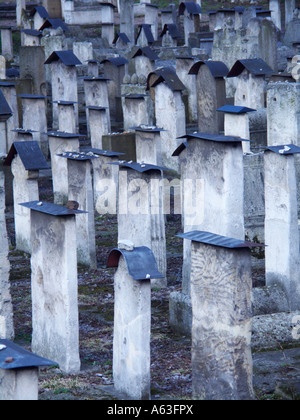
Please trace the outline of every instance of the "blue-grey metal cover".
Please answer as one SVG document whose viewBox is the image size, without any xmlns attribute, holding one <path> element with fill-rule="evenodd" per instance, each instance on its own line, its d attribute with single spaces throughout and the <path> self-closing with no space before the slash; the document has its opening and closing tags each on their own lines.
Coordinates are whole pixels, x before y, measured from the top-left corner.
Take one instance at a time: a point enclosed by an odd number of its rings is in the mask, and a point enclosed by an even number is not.
<svg viewBox="0 0 300 420">
<path fill-rule="evenodd" d="M 182 36 L 176 24 L 168 23 L 166 24 L 165 24 L 163 28 L 161 34 L 160 32 L 160 37 L 163 37 L 168 31 L 169 33 L 173 39 L 178 39 L 182 37 Z"/>
<path fill-rule="evenodd" d="M 81 161 L 85 161 L 93 159 L 98 159 L 99 157 L 92 152 L 86 152 L 80 151 L 82 152 L 63 152 L 62 154 L 58 154 L 55 156 L 57 156 L 71 160 Z"/>
<path fill-rule="evenodd" d="M 69 30 L 68 26 L 67 25 L 63 20 L 58 18 L 56 19 L 51 19 L 49 17 L 39 29 L 41 31 L 42 31 L 47 28 L 52 27 L 55 29 L 57 29 L 60 27 L 63 31 L 68 32 Z"/>
<path fill-rule="evenodd" d="M 278 154 L 285 155 L 290 155 L 300 153 L 300 147 L 297 146 L 292 144 L 288 144 L 290 145 L 271 146 L 266 148 L 266 151 L 270 151 Z"/>
<path fill-rule="evenodd" d="M 88 147 L 81 147 L 80 150 L 86 152 L 91 152 L 97 155 L 103 156 L 114 157 L 121 156 L 125 154 L 125 153 L 111 151 L 99 149 Z"/>
<path fill-rule="evenodd" d="M 156 260 L 153 253 L 149 248 L 145 247 L 138 247 L 131 251 L 127 251 L 117 248 L 112 250 L 108 258 L 107 268 L 113 268 L 118 267 L 120 257 L 123 256 L 126 262 L 128 270 L 129 275 L 135 280 L 140 281 L 163 278 L 165 277 L 159 272 Z"/>
<path fill-rule="evenodd" d="M 88 82 L 91 81 L 102 81 L 104 82 L 109 81 L 112 79 L 105 77 L 96 77 L 91 76 L 87 77 L 84 77 L 82 78 L 83 80 Z"/>
<path fill-rule="evenodd" d="M 133 55 L 132 58 L 134 58 L 138 56 L 145 56 L 151 60 L 152 61 L 158 60 L 159 58 L 155 51 L 154 51 L 148 46 L 144 47 L 142 47 L 137 49 Z"/>
<path fill-rule="evenodd" d="M 140 26 L 139 24 L 139 29 L 137 37 L 137 40 L 140 35 L 143 30 L 148 43 L 150 44 L 154 43 L 155 40 L 154 39 L 150 24 L 141 24 Z"/>
<path fill-rule="evenodd" d="M 43 35 L 43 33 L 41 31 L 32 29 L 24 29 L 20 31 L 24 33 L 27 35 L 33 36 L 36 37 L 42 37 Z"/>
<path fill-rule="evenodd" d="M 18 83 L 13 81 L 0 81 L 0 89 L 2 85 L 2 87 L 13 87 L 18 85 Z"/>
<path fill-rule="evenodd" d="M 188 148 L 188 141 L 193 139 L 200 140 L 205 140 L 209 141 L 225 143 L 229 144 L 234 143 L 239 143 L 243 141 L 251 141 L 248 139 L 243 139 L 239 137 L 235 136 L 228 136 L 215 134 L 195 132 L 196 133 L 189 134 L 179 137 L 179 139 L 183 138 L 187 138 L 187 142 L 183 142 L 174 152 L 171 156 L 179 156 L 184 149 Z"/>
<path fill-rule="evenodd" d="M 30 15 L 30 16 L 34 16 L 35 13 L 38 13 L 40 17 L 46 19 L 50 17 L 49 13 L 48 12 L 45 7 L 41 6 L 36 6 L 31 10 Z"/>
<path fill-rule="evenodd" d="M 61 105 L 73 105 L 79 102 L 71 101 L 57 100 L 59 101 L 51 101 L 51 103 L 55 103 Z"/>
<path fill-rule="evenodd" d="M 29 130 L 21 128 L 16 128 L 18 129 L 14 129 L 10 131 L 15 132 L 21 134 L 30 134 L 38 132 L 39 131 L 33 130 Z"/>
<path fill-rule="evenodd" d="M 117 162 L 113 162 L 108 164 L 115 165 L 125 168 L 128 168 L 136 171 L 142 173 L 154 170 L 160 171 L 169 170 L 168 168 L 150 164 L 143 163 L 129 162 L 131 163 L 124 161 L 121 161 Z"/>
<path fill-rule="evenodd" d="M 93 110 L 105 111 L 109 108 L 107 107 L 103 107 L 91 105 L 85 107 L 88 108 L 86 109 Z"/>
<path fill-rule="evenodd" d="M 130 94 L 125 94 L 120 96 L 125 98 L 123 99 L 130 99 L 143 100 L 147 97 L 149 97 L 149 95 L 145 94 L 140 94 L 128 93 Z"/>
<path fill-rule="evenodd" d="M 4 163 L 4 166 L 10 166 L 13 159 L 16 154 L 18 154 L 24 166 L 25 170 L 29 171 L 30 170 L 34 171 L 35 170 L 49 169 L 47 162 L 39 146 L 38 142 L 34 141 L 26 141 L 22 142 L 14 142 L 12 146 Z"/>
<path fill-rule="evenodd" d="M 56 204 L 44 202 L 42 201 L 33 201 L 31 202 L 24 203 L 20 203 L 18 204 L 22 206 L 41 213 L 48 214 L 48 215 L 62 217 L 73 216 L 77 214 L 83 214 L 88 213 L 85 211 L 69 209 L 66 207 L 61 206 Z"/>
<path fill-rule="evenodd" d="M 10 341 L 5 339 L 0 339 L 0 345 L 5 347 L 0 352 L 0 368 L 5 370 L 37 367 L 48 366 L 59 366 L 56 362 L 50 360 L 42 357 L 30 352 Z"/>
<path fill-rule="evenodd" d="M 117 67 L 124 66 L 122 65 L 128 64 L 129 61 L 125 58 L 120 56 L 118 57 L 109 58 L 102 60 L 100 64 L 104 64 L 108 62 L 112 64 Z"/>
<path fill-rule="evenodd" d="M 148 75 L 147 84 L 147 90 L 156 86 L 161 83 L 165 82 L 168 87 L 173 91 L 181 91 L 186 90 L 186 88 L 177 75 L 175 70 L 171 67 L 162 67 L 164 68 L 157 69 L 153 72 L 152 72 Z M 150 85 L 150 80 L 153 74 L 158 76 L 156 80 Z"/>
<path fill-rule="evenodd" d="M 13 115 L 10 107 L 2 91 L 0 89 L 0 116 L 5 116 L 5 120 L 6 119 Z"/>
<path fill-rule="evenodd" d="M 219 247 L 232 249 L 245 248 L 265 247 L 265 245 L 252 242 L 244 241 L 215 234 L 210 232 L 202 231 L 193 231 L 185 233 L 176 235 L 178 237 L 205 244 Z"/>
<path fill-rule="evenodd" d="M 224 106 L 216 110 L 219 112 L 222 112 L 236 114 L 243 114 L 251 112 L 255 112 L 257 110 L 243 106 L 227 105 Z"/>
<path fill-rule="evenodd" d="M 227 76 L 229 72 L 228 68 L 223 62 L 219 61 L 214 61 L 210 60 L 204 61 L 200 61 L 196 62 L 190 69 L 188 74 L 192 74 L 197 75 L 201 66 L 206 65 L 214 78 L 223 78 Z"/>
<path fill-rule="evenodd" d="M 275 72 L 274 71 L 266 62 L 259 58 L 254 58 L 256 59 L 244 59 L 236 61 L 236 62 L 231 69 L 227 76 L 228 78 L 235 77 L 239 76 L 243 71 L 245 69 L 246 69 L 252 74 L 256 76 L 262 76 L 271 75 Z"/>
<path fill-rule="evenodd" d="M 179 6 L 178 13 L 179 15 L 183 15 L 185 10 L 187 10 L 188 13 L 194 15 L 200 14 L 202 13 L 200 5 L 194 2 L 181 2 Z"/>
<path fill-rule="evenodd" d="M 10 69 L 6 69 L 6 77 L 9 78 L 16 78 L 20 77 L 20 73 L 18 69 L 14 68 L 8 68 Z"/>
<path fill-rule="evenodd" d="M 22 99 L 47 99 L 47 96 L 42 95 L 28 94 L 22 93 L 24 94 L 19 94 L 16 96 Z"/>
<path fill-rule="evenodd" d="M 77 133 L 71 133 L 56 131 L 50 131 L 46 133 L 43 134 L 47 134 L 50 137 L 58 137 L 64 139 L 76 139 L 80 137 L 84 137 L 85 136 Z"/>
<path fill-rule="evenodd" d="M 113 41 L 113 45 L 114 43 L 115 45 L 118 40 L 119 37 L 125 44 L 131 43 L 130 42 L 130 41 L 128 37 L 125 33 L 117 33 Z"/>
<path fill-rule="evenodd" d="M 79 61 L 79 60 L 71 50 L 66 50 L 62 51 L 54 51 L 45 62 L 44 64 L 51 64 L 52 62 L 61 61 L 64 65 L 69 66 L 74 66 L 83 64 Z"/>
</svg>

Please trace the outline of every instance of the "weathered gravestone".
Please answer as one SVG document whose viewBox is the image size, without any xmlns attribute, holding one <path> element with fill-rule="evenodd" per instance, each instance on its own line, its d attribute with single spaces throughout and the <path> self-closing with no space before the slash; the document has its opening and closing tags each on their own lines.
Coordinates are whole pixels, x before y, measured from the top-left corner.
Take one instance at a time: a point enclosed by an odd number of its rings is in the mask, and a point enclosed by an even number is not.
<svg viewBox="0 0 300 420">
<path fill-rule="evenodd" d="M 15 142 L 12 146 L 5 161 L 5 166 L 11 166 L 11 171 L 13 175 L 14 217 L 15 229 L 16 249 L 29 253 L 31 253 L 31 238 L 30 215 L 30 210 L 26 208 L 19 206 L 20 203 L 25 202 L 39 200 L 39 188 L 38 184 L 39 170 L 48 169 L 49 167 L 40 148 L 38 143 L 35 141 L 26 141 L 24 142 Z"/>
<path fill-rule="evenodd" d="M 0 401 L 29 401 L 38 400 L 38 391 L 39 367 L 45 367 L 54 366 L 57 364 L 50 360 L 41 357 L 28 351 L 8 340 L 0 339 Z"/>
<path fill-rule="evenodd" d="M 192 316 L 192 358 L 193 380 L 193 395 L 194 399 L 211 400 L 254 400 L 253 381 L 253 368 L 251 350 L 252 293 L 251 253 L 250 248 L 258 245 L 202 231 L 193 231 L 178 236 L 191 241 L 192 245 L 191 284 Z"/>
<path fill-rule="evenodd" d="M 133 247 L 128 250 L 128 241 L 126 241 L 126 249 L 119 243 L 119 249 L 113 250 L 109 256 L 107 267 L 118 267 L 114 280 L 115 287 L 114 326 L 113 359 L 113 369 L 114 385 L 117 390 L 126 394 L 127 398 L 138 399 L 150 399 L 150 343 L 151 321 L 151 279 L 163 277 L 158 270 L 154 255 L 148 247 Z"/>
<path fill-rule="evenodd" d="M 76 221 L 75 216 L 83 211 L 70 209 L 50 203 L 33 201 L 28 203 L 21 203 L 21 205 L 31 210 L 31 234 L 32 244 L 31 263 L 32 311 L 32 350 L 44 357 L 50 358 L 58 363 L 60 368 L 67 373 L 74 373 L 80 371 L 79 344 L 78 296 Z"/>
</svg>

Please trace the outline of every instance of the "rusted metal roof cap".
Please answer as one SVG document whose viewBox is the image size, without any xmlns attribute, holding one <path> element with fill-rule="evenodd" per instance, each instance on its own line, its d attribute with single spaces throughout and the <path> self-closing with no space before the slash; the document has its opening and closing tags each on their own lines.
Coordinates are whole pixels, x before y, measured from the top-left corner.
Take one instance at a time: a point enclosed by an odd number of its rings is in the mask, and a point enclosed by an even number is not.
<svg viewBox="0 0 300 420">
<path fill-rule="evenodd" d="M 57 363 L 28 351 L 12 342 L 8 340 L 4 339 L 0 339 L 0 368 L 5 370 L 27 368 L 33 367 L 50 366 L 58 366 Z"/>
<path fill-rule="evenodd" d="M 242 106 L 228 105 L 226 105 L 216 110 L 219 112 L 222 112 L 234 114 L 243 114 L 256 111 L 255 109 L 250 108 Z"/>
<path fill-rule="evenodd" d="M 191 231 L 191 232 L 175 235 L 178 237 L 205 244 L 225 248 L 233 249 L 246 248 L 265 247 L 265 245 L 252 242 L 249 242 L 227 237 L 208 232 L 202 231 Z"/>
<path fill-rule="evenodd" d="M 198 4 L 194 2 L 182 2 L 181 4 L 180 2 L 178 13 L 179 15 L 183 15 L 185 10 L 187 10 L 188 13 L 194 15 L 201 14 L 201 6 Z"/>
<path fill-rule="evenodd" d="M 30 171 L 28 170 L 33 170 L 50 169 L 43 154 L 37 141 L 24 141 L 22 142 L 14 142 L 12 146 L 4 163 L 4 166 L 10 166 L 13 159 L 16 154 L 18 154 L 24 166 L 25 170 Z"/>
<path fill-rule="evenodd" d="M 18 204 L 22 206 L 41 213 L 47 214 L 53 216 L 64 217 L 69 216 L 73 216 L 77 214 L 81 214 L 88 213 L 85 211 L 70 209 L 66 207 L 50 203 L 40 201 L 33 201 L 31 202 L 24 203 L 20 203 Z"/>
<path fill-rule="evenodd" d="M 229 72 L 229 70 L 227 66 L 222 62 L 220 61 L 216 61 L 208 60 L 206 61 L 199 61 L 194 64 L 193 65 L 190 70 L 188 74 L 193 74 L 197 75 L 201 66 L 206 65 L 214 78 L 223 78 L 227 76 Z"/>
<path fill-rule="evenodd" d="M 235 77 L 239 76 L 244 70 L 245 69 L 255 76 L 262 76 L 271 75 L 275 72 L 274 71 L 266 62 L 259 58 L 254 58 L 256 59 L 245 59 L 236 61 L 236 62 L 233 66 L 229 72 L 227 76 L 228 78 Z"/>
<path fill-rule="evenodd" d="M 300 147 L 297 146 L 292 144 L 288 144 L 290 145 L 284 145 L 268 147 L 267 146 L 266 151 L 270 151 L 278 154 L 285 155 L 290 155 L 300 153 Z"/>
<path fill-rule="evenodd" d="M 54 51 L 45 62 L 44 64 L 51 64 L 52 62 L 61 61 L 64 65 L 69 66 L 74 66 L 83 64 L 79 61 L 79 60 L 71 50 L 67 50 L 63 51 Z"/>
<path fill-rule="evenodd" d="M 113 268 L 118 267 L 120 257 L 123 256 L 126 262 L 128 270 L 129 275 L 135 280 L 140 281 L 163 278 L 165 277 L 159 272 L 156 260 L 153 253 L 149 248 L 145 247 L 136 247 L 132 251 L 128 251 L 121 249 L 116 248 L 112 250 L 108 258 L 107 268 Z"/>
</svg>

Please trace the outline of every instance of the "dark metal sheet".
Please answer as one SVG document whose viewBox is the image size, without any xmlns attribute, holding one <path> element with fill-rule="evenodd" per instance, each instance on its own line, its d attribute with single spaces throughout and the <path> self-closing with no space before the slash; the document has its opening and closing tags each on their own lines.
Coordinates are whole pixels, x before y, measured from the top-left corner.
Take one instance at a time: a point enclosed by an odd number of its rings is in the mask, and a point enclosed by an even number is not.
<svg viewBox="0 0 300 420">
<path fill-rule="evenodd" d="M 120 57 L 107 58 L 107 59 L 101 61 L 101 64 L 105 64 L 105 63 L 109 62 L 117 67 L 119 67 L 123 65 L 128 64 L 128 60 L 125 58 L 120 56 Z"/>
<path fill-rule="evenodd" d="M 36 170 L 49 169 L 47 162 L 39 146 L 38 142 L 34 141 L 27 141 L 23 142 L 14 142 L 12 146 L 4 163 L 5 166 L 10 166 L 13 159 L 16 154 L 18 154 L 26 170 Z"/>
<path fill-rule="evenodd" d="M 27 35 L 38 37 L 42 37 L 43 35 L 41 31 L 32 29 L 24 29 L 20 31 L 24 33 Z"/>
<path fill-rule="evenodd" d="M 121 156 L 126 154 L 124 153 L 111 151 L 99 149 L 88 147 L 81 147 L 80 150 L 86 152 L 90 152 L 90 151 L 97 155 L 104 156 L 112 157 L 116 157 Z"/>
<path fill-rule="evenodd" d="M 166 24 L 165 24 L 163 28 L 161 34 L 160 32 L 160 37 L 163 37 L 168 31 L 169 33 L 173 39 L 177 39 L 182 37 L 182 36 L 176 24 L 168 23 Z"/>
<path fill-rule="evenodd" d="M 194 2 L 181 2 L 179 6 L 178 13 L 179 15 L 183 15 L 185 10 L 187 10 L 188 13 L 194 15 L 200 14 L 202 13 L 200 5 Z"/>
<path fill-rule="evenodd" d="M 59 100 L 57 101 L 51 101 L 51 103 L 55 103 L 61 105 L 73 105 L 79 102 L 71 101 L 67 101 Z"/>
<path fill-rule="evenodd" d="M 85 136 L 77 133 L 71 133 L 56 131 L 50 131 L 46 133 L 49 137 L 58 137 L 64 139 L 75 139 L 80 137 L 84 137 Z"/>
<path fill-rule="evenodd" d="M 49 13 L 48 12 L 45 7 L 41 6 L 34 6 L 30 13 L 31 18 L 36 13 L 38 13 L 40 17 L 46 19 L 50 17 Z"/>
<path fill-rule="evenodd" d="M 116 43 L 118 39 L 119 38 L 126 44 L 130 43 L 130 41 L 128 37 L 125 33 L 117 33 L 114 39 L 113 44 L 117 44 Z"/>
<path fill-rule="evenodd" d="M 226 105 L 216 110 L 219 112 L 223 112 L 235 114 L 242 114 L 251 112 L 255 112 L 256 110 L 254 109 L 242 106 L 228 105 Z"/>
<path fill-rule="evenodd" d="M 81 161 L 85 161 L 93 159 L 98 159 L 99 157 L 92 152 L 86 152 L 80 151 L 82 152 L 63 152 L 62 154 L 58 154 L 55 156 L 57 156 L 71 160 Z"/>
<path fill-rule="evenodd" d="M 24 94 L 19 94 L 16 96 L 22 99 L 47 99 L 47 96 L 41 95 L 30 94 L 26 94 L 22 93 Z"/>
<path fill-rule="evenodd" d="M 202 231 L 191 231 L 191 232 L 175 235 L 181 238 L 186 239 L 197 242 L 224 248 L 234 249 L 243 248 L 248 248 L 265 247 L 265 245 L 252 242 L 249 242 L 227 237 L 208 232 Z"/>
<path fill-rule="evenodd" d="M 150 164 L 143 163 L 129 162 L 124 161 L 120 161 L 118 162 L 113 162 L 109 164 L 113 165 L 117 165 L 121 167 L 129 168 L 141 173 L 147 172 L 152 170 L 156 170 L 160 171 L 169 170 L 168 168 L 154 165 Z"/>
<path fill-rule="evenodd" d="M 288 144 L 290 145 L 284 145 L 268 147 L 267 146 L 266 151 L 270 151 L 278 154 L 285 155 L 289 155 L 296 154 L 300 153 L 300 147 L 297 146 L 292 144 Z"/>
<path fill-rule="evenodd" d="M 231 69 L 227 76 L 228 78 L 235 77 L 239 76 L 243 71 L 245 69 L 246 69 L 252 74 L 256 76 L 260 76 L 271 75 L 275 72 L 274 71 L 266 62 L 259 58 L 254 58 L 256 59 L 245 59 L 236 61 L 236 62 Z"/>
<path fill-rule="evenodd" d="M 93 110 L 105 111 L 109 108 L 108 107 L 92 106 L 90 105 L 85 107 L 88 108 L 86 109 Z"/>
<path fill-rule="evenodd" d="M 12 112 L 12 111 L 2 91 L 0 89 L 0 115 L 4 115 L 8 117 L 8 118 L 13 115 Z"/>
<path fill-rule="evenodd" d="M 119 249 L 113 249 L 108 257 L 107 268 L 111 268 L 118 267 L 120 257 L 123 256 L 127 264 L 128 272 L 133 279 L 139 281 L 163 278 L 165 277 L 159 272 L 156 260 L 153 253 L 149 248 L 145 247 L 138 247 L 131 251 L 127 251 Z"/>
<path fill-rule="evenodd" d="M 62 61 L 63 64 L 67 66 L 74 66 L 83 64 L 79 61 L 79 60 L 71 50 L 66 50 L 64 51 L 54 51 L 45 62 L 44 64 L 50 64 L 53 62 L 58 61 Z"/>
<path fill-rule="evenodd" d="M 27 130 L 22 128 L 18 128 L 10 131 L 15 132 L 21 134 L 30 134 L 38 132 L 39 131 L 33 130 Z"/>
<path fill-rule="evenodd" d="M 138 56 L 145 56 L 152 61 L 158 60 L 159 58 L 155 51 L 154 51 L 148 46 L 144 47 L 142 47 L 137 49 L 137 51 L 133 54 L 132 58 L 134 58 Z"/>
<path fill-rule="evenodd" d="M 199 70 L 202 65 L 206 65 L 209 69 L 211 73 L 214 78 L 223 78 L 227 76 L 229 72 L 228 68 L 223 62 L 219 61 L 213 61 L 210 60 L 206 61 L 199 61 L 194 64 L 193 65 L 190 70 L 188 74 L 198 74 Z"/>
<path fill-rule="evenodd" d="M 150 88 L 150 87 L 154 87 L 163 82 L 165 82 L 169 88 L 173 91 L 182 91 L 186 89 L 186 88 L 177 75 L 175 70 L 171 67 L 163 67 L 165 68 L 158 69 L 148 75 L 147 86 L 147 90 L 151 89 Z M 151 86 L 150 85 L 150 80 L 152 75 L 158 75 L 157 79 L 153 82 Z"/>
<path fill-rule="evenodd" d="M 49 17 L 39 29 L 41 31 L 42 31 L 47 28 L 52 27 L 55 29 L 62 28 L 63 31 L 68 32 L 69 30 L 68 26 L 65 23 L 62 19 L 56 18 L 58 19 L 49 19 Z"/>
<path fill-rule="evenodd" d="M 112 80 L 111 78 L 103 77 L 83 77 L 82 79 L 85 81 L 89 82 L 90 81 L 101 81 L 106 82 Z"/>
<path fill-rule="evenodd" d="M 65 207 L 51 203 L 44 202 L 40 201 L 33 201 L 31 202 L 23 203 L 19 203 L 19 205 L 23 206 L 32 210 L 35 211 L 46 214 L 54 216 L 62 217 L 71 216 L 78 214 L 83 214 L 88 213 L 85 211 L 69 209 Z"/>
<path fill-rule="evenodd" d="M 0 346 L 6 346 L 0 352 L 0 368 L 5 370 L 37 367 L 48 366 L 58 366 L 58 363 L 42 357 L 30 352 L 10 341 L 5 339 L 0 339 Z"/>
<path fill-rule="evenodd" d="M 153 44 L 155 40 L 154 39 L 150 24 L 142 24 L 138 26 L 140 27 L 139 28 L 137 38 L 139 37 L 143 30 L 148 43 L 151 44 Z"/>
<path fill-rule="evenodd" d="M 165 130 L 160 128 L 154 127 L 140 126 L 136 126 L 138 127 L 130 127 L 130 129 L 132 129 L 136 131 L 143 132 L 152 133 L 165 131 Z"/>
</svg>

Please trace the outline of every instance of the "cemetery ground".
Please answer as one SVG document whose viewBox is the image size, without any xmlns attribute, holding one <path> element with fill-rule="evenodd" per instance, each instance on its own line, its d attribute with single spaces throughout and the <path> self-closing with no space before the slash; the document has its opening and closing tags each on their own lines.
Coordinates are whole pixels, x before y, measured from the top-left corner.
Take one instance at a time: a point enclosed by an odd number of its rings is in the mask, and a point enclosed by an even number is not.
<svg viewBox="0 0 300 420">
<path fill-rule="evenodd" d="M 114 270 L 105 269 L 109 253 L 117 244 L 117 216 L 96 216 L 97 270 L 90 270 L 82 266 L 78 266 L 78 296 L 79 308 L 81 372 L 75 375 L 68 375 L 55 367 L 40 370 L 39 383 L 39 400 L 119 400 L 123 398 L 114 391 L 112 372 L 112 355 L 114 308 Z M 152 290 L 151 363 L 151 392 L 153 400 L 192 400 L 191 341 L 190 337 L 175 335 L 169 327 L 169 293 L 181 289 L 182 249 L 182 240 L 174 236 L 181 231 L 181 216 L 169 215 L 166 220 L 168 268 L 168 288 Z M 254 354 L 254 386 L 257 399 L 300 399 L 300 362 L 299 349 L 287 349 L 279 348 L 275 351 Z M 14 249 L 14 237 L 13 208 L 7 210 L 7 225 L 10 242 L 11 288 L 14 310 L 15 342 L 30 350 L 31 336 L 31 272 L 29 255 Z M 42 201 L 52 201 L 52 178 L 45 177 L 40 180 L 40 196 Z M 253 270 L 253 287 L 264 285 L 264 269 Z"/>
</svg>

